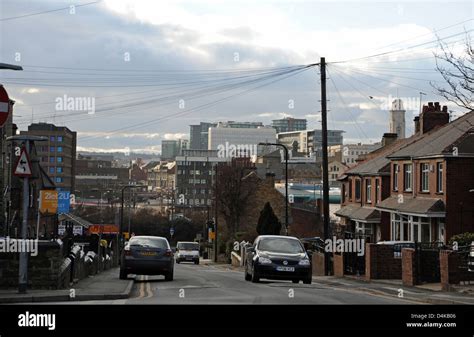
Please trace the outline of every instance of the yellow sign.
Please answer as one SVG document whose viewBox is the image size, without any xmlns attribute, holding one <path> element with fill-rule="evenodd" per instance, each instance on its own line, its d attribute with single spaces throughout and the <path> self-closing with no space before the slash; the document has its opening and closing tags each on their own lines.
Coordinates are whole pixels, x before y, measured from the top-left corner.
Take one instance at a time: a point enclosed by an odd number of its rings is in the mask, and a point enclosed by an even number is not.
<svg viewBox="0 0 474 337">
<path fill-rule="evenodd" d="M 209 233 L 209 239 L 211 240 L 215 240 L 215 232 L 213 231 L 209 231 L 208 235 Z"/>
<path fill-rule="evenodd" d="M 58 204 L 58 195 L 57 191 L 53 190 L 41 190 L 40 193 L 40 212 L 44 214 L 54 214 L 57 212 Z"/>
<path fill-rule="evenodd" d="M 125 240 L 129 240 L 129 233 L 127 232 L 123 232 L 123 235 Z"/>
</svg>

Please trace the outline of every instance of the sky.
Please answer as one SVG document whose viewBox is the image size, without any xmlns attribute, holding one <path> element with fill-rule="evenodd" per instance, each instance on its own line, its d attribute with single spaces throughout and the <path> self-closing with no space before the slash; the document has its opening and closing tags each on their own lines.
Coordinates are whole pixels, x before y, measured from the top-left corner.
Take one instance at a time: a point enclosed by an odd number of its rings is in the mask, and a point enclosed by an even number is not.
<svg viewBox="0 0 474 337">
<path fill-rule="evenodd" d="M 282 73 L 292 67 L 317 63 L 324 57 L 328 63 L 328 127 L 345 131 L 345 142 L 374 143 L 389 129 L 389 105 L 397 97 L 403 98 L 406 106 L 407 135 L 413 132 L 413 117 L 418 114 L 420 94 L 423 102 L 438 101 L 448 105 L 454 117 L 461 115 L 463 110 L 437 96 L 430 82 L 443 85 L 442 78 L 435 70 L 436 38 L 441 37 L 457 55 L 462 55 L 464 34 L 474 27 L 474 6 L 472 1 L 350 1 L 290 0 L 268 1 L 233 0 L 219 1 L 190 0 L 186 1 L 106 0 L 59 1 L 55 0 L 0 0 L 0 62 L 23 65 L 23 72 L 0 70 L 0 81 L 15 101 L 14 120 L 22 131 L 32 122 L 48 122 L 66 126 L 78 133 L 78 150 L 159 153 L 162 139 L 189 138 L 189 125 L 205 121 L 259 121 L 269 125 L 272 119 L 284 117 L 307 118 L 309 128 L 320 128 L 320 94 L 319 67 L 315 66 L 300 72 Z M 270 74 L 280 74 L 276 77 L 261 78 Z"/>
</svg>

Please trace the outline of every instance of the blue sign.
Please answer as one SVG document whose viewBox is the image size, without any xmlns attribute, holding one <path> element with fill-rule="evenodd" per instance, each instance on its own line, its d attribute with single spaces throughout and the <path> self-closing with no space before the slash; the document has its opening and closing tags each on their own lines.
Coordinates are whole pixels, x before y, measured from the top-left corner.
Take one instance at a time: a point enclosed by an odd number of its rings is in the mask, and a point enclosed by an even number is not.
<svg viewBox="0 0 474 337">
<path fill-rule="evenodd" d="M 70 211 L 70 192 L 63 191 L 59 191 L 58 194 L 58 204 L 57 213 L 60 214 L 65 213 L 69 213 Z"/>
</svg>

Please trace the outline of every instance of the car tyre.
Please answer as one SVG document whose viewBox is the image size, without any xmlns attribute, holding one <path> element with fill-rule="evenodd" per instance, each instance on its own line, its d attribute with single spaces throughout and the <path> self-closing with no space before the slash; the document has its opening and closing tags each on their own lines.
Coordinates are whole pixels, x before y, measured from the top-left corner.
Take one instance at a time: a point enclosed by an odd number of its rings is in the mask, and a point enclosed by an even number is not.
<svg viewBox="0 0 474 337">
<path fill-rule="evenodd" d="M 311 284 L 312 282 L 312 277 L 309 277 L 303 280 L 304 285 L 305 284 Z"/>
<path fill-rule="evenodd" d="M 252 269 L 251 280 L 252 283 L 258 283 L 260 281 L 260 277 L 255 269 L 255 265 Z"/>
<path fill-rule="evenodd" d="M 195 261 L 194 262 L 195 265 L 199 265 L 199 260 L 197 260 Z"/>
<path fill-rule="evenodd" d="M 295 279 L 293 279 L 292 282 L 293 283 L 297 284 L 298 282 L 299 284 L 299 280 Z"/>
<path fill-rule="evenodd" d="M 246 265 L 244 273 L 245 275 L 245 281 L 249 281 L 251 280 L 251 276 L 248 272 L 247 267 Z"/>
<path fill-rule="evenodd" d="M 180 264 L 180 260 L 177 259 L 176 262 L 178 264 Z"/>
<path fill-rule="evenodd" d="M 127 278 L 127 274 L 128 275 L 125 270 L 126 269 L 120 268 L 119 279 L 124 280 L 128 279 Z"/>
<path fill-rule="evenodd" d="M 174 275 L 173 271 L 170 272 L 165 275 L 165 281 L 173 281 L 174 276 L 173 273 Z"/>
</svg>

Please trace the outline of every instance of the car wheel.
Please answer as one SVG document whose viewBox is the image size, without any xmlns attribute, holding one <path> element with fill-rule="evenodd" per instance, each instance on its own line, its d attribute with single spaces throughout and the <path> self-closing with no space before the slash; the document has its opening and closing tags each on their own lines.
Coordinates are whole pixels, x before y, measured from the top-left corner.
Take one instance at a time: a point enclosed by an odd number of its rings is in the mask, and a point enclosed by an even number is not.
<svg viewBox="0 0 474 337">
<path fill-rule="evenodd" d="M 295 281 L 295 279 L 293 280 L 291 281 L 296 284 L 297 283 L 299 283 L 299 280 L 296 279 Z"/>
<path fill-rule="evenodd" d="M 173 279 L 174 274 L 173 271 L 170 272 L 165 275 L 165 281 L 172 281 Z"/>
<path fill-rule="evenodd" d="M 120 268 L 119 279 L 124 280 L 128 279 L 127 278 L 127 274 L 125 270 L 126 269 Z"/>
<path fill-rule="evenodd" d="M 246 265 L 244 273 L 245 275 L 245 281 L 249 281 L 251 280 L 251 276 L 248 272 L 247 267 Z"/>
<path fill-rule="evenodd" d="M 256 269 L 255 271 L 255 267 L 252 268 L 251 281 L 253 283 L 258 283 L 260 280 L 260 276 L 258 275 Z"/>
<path fill-rule="evenodd" d="M 199 260 L 197 260 L 195 261 L 194 262 L 195 265 L 199 265 Z"/>
<path fill-rule="evenodd" d="M 311 284 L 312 282 L 312 277 L 310 277 L 303 280 L 304 285 L 305 284 Z"/>
<path fill-rule="evenodd" d="M 180 264 L 180 260 L 176 260 L 176 263 L 179 264 Z"/>
</svg>

